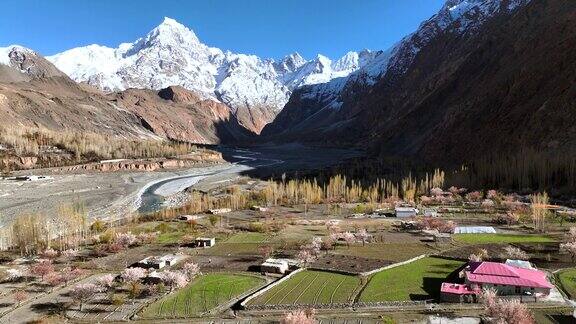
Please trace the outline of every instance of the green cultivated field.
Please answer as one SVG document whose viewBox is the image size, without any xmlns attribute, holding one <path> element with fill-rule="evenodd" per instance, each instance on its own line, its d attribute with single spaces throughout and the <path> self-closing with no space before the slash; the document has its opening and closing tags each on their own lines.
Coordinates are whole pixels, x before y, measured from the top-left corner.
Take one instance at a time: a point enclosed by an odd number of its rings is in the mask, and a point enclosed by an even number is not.
<svg viewBox="0 0 576 324">
<path fill-rule="evenodd" d="M 241 233 L 235 234 L 225 241 L 227 243 L 262 243 L 266 241 L 267 240 L 267 236 L 266 235 L 262 233 L 252 232 L 243 232 Z"/>
<path fill-rule="evenodd" d="M 575 299 L 576 297 L 576 268 L 571 268 L 573 269 L 569 269 L 561 271 L 557 274 L 557 277 L 560 282 L 562 289 L 568 294 L 571 299 Z"/>
<path fill-rule="evenodd" d="M 347 302 L 353 299 L 360 284 L 360 280 L 357 276 L 353 276 L 321 271 L 307 270 L 298 273 L 289 279 L 271 289 L 264 294 L 249 302 L 252 305 L 277 304 L 323 304 Z"/>
<path fill-rule="evenodd" d="M 424 300 L 438 297 L 441 283 L 445 281 L 446 277 L 464 264 L 463 262 L 437 258 L 427 257 L 409 264 L 382 271 L 373 275 L 361 293 L 359 299 L 362 302 L 397 301 Z"/>
<path fill-rule="evenodd" d="M 184 288 L 163 298 L 147 307 L 143 312 L 142 316 L 146 318 L 181 318 L 198 316 L 223 304 L 244 293 L 265 283 L 263 279 L 254 276 L 237 274 L 221 273 L 214 273 L 201 276 Z"/>
<path fill-rule="evenodd" d="M 527 234 L 523 235 L 515 234 L 456 234 L 452 237 L 457 241 L 469 244 L 477 244 L 500 243 L 539 243 L 554 242 L 555 240 L 549 236 L 541 235 L 537 235 Z"/>
</svg>

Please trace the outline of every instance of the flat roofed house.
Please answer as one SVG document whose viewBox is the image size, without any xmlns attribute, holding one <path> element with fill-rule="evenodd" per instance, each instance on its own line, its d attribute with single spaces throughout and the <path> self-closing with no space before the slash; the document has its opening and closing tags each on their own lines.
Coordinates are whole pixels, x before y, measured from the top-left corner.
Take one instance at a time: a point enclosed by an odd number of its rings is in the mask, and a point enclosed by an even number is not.
<svg viewBox="0 0 576 324">
<path fill-rule="evenodd" d="M 147 257 L 129 266 L 133 268 L 137 267 L 147 269 L 161 269 L 165 267 L 166 265 L 166 261 L 159 257 L 155 256 L 150 256 L 152 257 Z"/>
<path fill-rule="evenodd" d="M 396 217 L 414 217 L 418 214 L 419 210 L 417 208 L 413 207 L 396 207 L 395 209 L 395 213 Z"/>
<path fill-rule="evenodd" d="M 260 268 L 262 273 L 274 273 L 283 274 L 289 269 L 289 265 L 287 261 L 286 260 L 276 259 L 275 259 L 270 258 L 265 260 L 265 262 L 261 264 Z"/>
<path fill-rule="evenodd" d="M 219 209 L 212 209 L 208 210 L 208 213 L 211 214 L 221 214 L 228 213 L 232 211 L 230 208 L 221 208 Z"/>
<path fill-rule="evenodd" d="M 146 269 L 155 269 L 159 270 L 167 266 L 172 266 L 184 259 L 184 255 L 171 254 L 161 256 L 153 256 L 147 257 L 131 265 L 130 267 L 138 267 Z"/>
<path fill-rule="evenodd" d="M 195 247 L 207 248 L 215 245 L 215 238 L 213 238 L 199 237 L 195 239 Z"/>
</svg>

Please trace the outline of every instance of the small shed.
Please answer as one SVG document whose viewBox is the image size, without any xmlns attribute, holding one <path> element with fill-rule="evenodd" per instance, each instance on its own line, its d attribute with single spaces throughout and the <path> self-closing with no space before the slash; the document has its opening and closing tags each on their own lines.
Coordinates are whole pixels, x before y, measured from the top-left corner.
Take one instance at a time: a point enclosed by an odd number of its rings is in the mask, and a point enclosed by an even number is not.
<svg viewBox="0 0 576 324">
<path fill-rule="evenodd" d="M 395 209 L 395 213 L 396 217 L 402 217 L 400 218 L 410 217 L 414 217 L 418 214 L 419 210 L 417 208 L 413 207 L 396 207 Z"/>
<path fill-rule="evenodd" d="M 215 245 L 215 238 L 210 238 L 200 237 L 195 239 L 195 247 L 202 248 L 207 248 L 211 247 Z"/>
<path fill-rule="evenodd" d="M 496 230 L 491 226 L 459 226 L 454 229 L 454 234 L 489 234 L 496 233 Z"/>
<path fill-rule="evenodd" d="M 212 209 L 208 210 L 208 213 L 211 214 L 222 214 L 231 212 L 231 209 L 229 208 L 221 208 L 219 209 Z"/>
<path fill-rule="evenodd" d="M 289 265 L 287 261 L 286 260 L 269 258 L 265 260 L 265 262 L 261 264 L 260 268 L 262 273 L 272 273 L 283 274 L 289 269 Z"/>
<path fill-rule="evenodd" d="M 199 215 L 181 215 L 179 218 L 179 220 L 185 221 L 189 221 L 196 220 L 203 218 L 205 216 Z"/>
<path fill-rule="evenodd" d="M 252 205 L 250 209 L 255 211 L 264 212 L 268 211 L 268 208 L 266 207 L 261 206 L 257 205 L 254 205 L 253 207 Z"/>
<path fill-rule="evenodd" d="M 436 210 L 432 209 L 425 209 L 423 213 L 424 216 L 427 217 L 438 217 L 438 212 Z"/>
</svg>

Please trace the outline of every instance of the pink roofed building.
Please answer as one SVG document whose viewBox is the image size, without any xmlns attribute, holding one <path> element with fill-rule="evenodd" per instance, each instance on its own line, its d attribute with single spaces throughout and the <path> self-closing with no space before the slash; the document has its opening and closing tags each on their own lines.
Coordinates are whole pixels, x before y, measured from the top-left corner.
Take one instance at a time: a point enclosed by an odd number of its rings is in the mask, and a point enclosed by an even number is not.
<svg viewBox="0 0 576 324">
<path fill-rule="evenodd" d="M 502 263 L 492 262 L 470 262 L 463 270 L 463 275 L 465 279 L 464 284 L 443 283 L 441 289 L 441 299 L 448 302 L 467 301 L 476 301 L 476 296 L 484 289 L 494 288 L 499 295 L 526 295 L 536 297 L 548 295 L 553 286 L 548 280 L 545 272 L 539 270 L 522 268 Z"/>
</svg>

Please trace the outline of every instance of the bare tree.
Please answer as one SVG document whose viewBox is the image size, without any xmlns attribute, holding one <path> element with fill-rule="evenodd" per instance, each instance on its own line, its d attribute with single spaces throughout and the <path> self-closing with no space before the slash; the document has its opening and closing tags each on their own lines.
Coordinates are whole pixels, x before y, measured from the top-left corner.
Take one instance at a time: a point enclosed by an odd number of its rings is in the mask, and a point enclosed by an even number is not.
<svg viewBox="0 0 576 324">
<path fill-rule="evenodd" d="M 541 232 L 545 232 L 546 223 L 546 219 L 548 215 L 548 210 L 549 198 L 547 192 L 540 193 L 534 194 L 530 196 L 531 202 L 532 217 L 534 225 L 534 229 Z"/>
<path fill-rule="evenodd" d="M 79 302 L 80 307 L 79 308 L 82 312 L 84 303 L 94 296 L 99 291 L 99 287 L 95 284 L 91 283 L 86 283 L 84 284 L 79 284 L 73 287 L 70 291 L 70 295 L 73 299 L 75 301 Z"/>
</svg>

